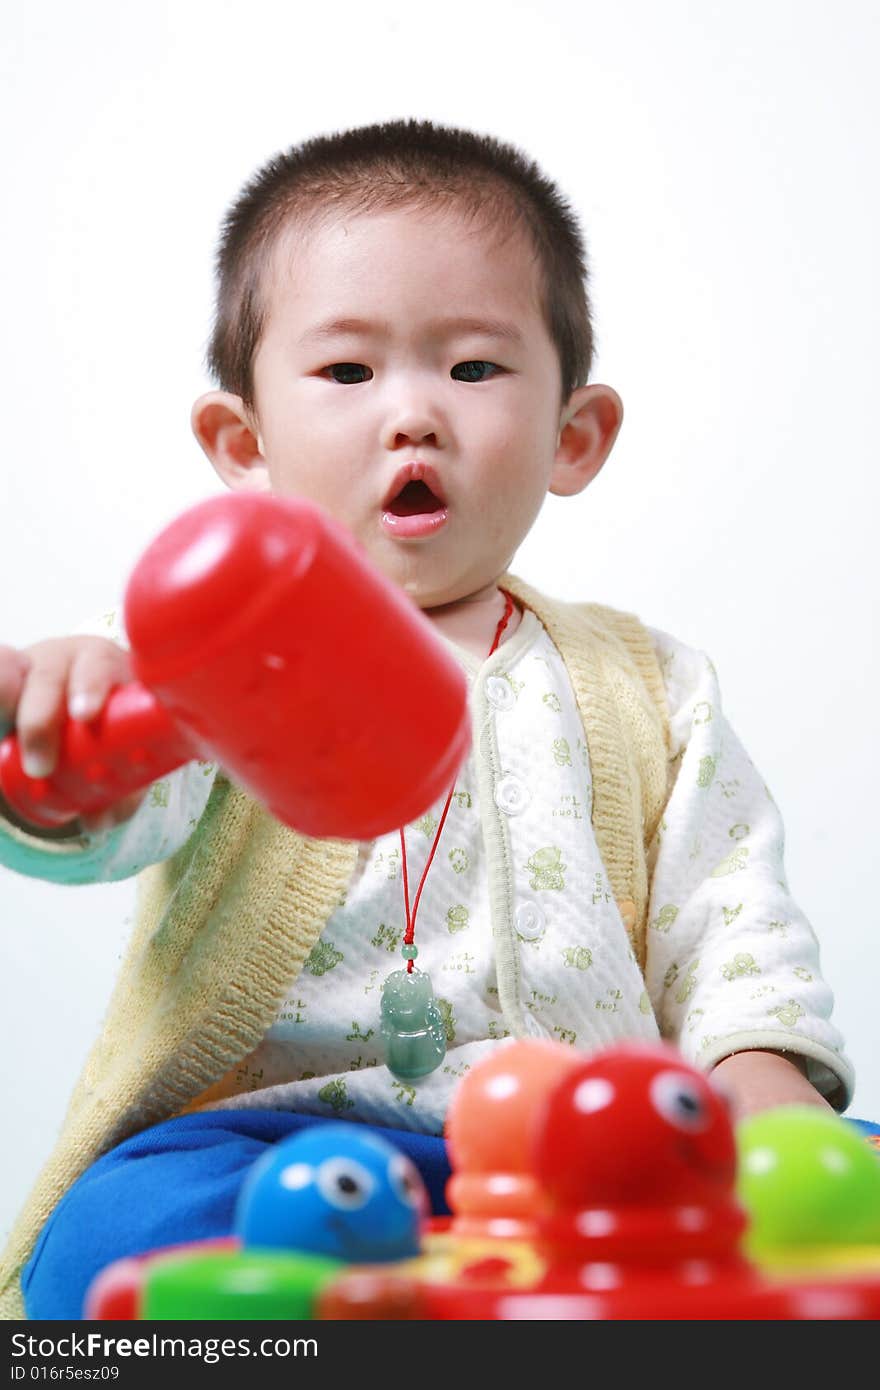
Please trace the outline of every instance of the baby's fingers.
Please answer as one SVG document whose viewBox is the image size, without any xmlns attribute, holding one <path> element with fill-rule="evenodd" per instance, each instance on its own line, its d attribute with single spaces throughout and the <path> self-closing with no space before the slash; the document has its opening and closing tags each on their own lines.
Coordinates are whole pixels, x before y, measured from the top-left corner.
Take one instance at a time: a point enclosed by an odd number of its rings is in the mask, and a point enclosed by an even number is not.
<svg viewBox="0 0 880 1390">
<path fill-rule="evenodd" d="M 78 648 L 71 664 L 67 687 L 67 707 L 72 718 L 82 721 L 87 721 L 93 718 L 101 711 L 110 692 L 115 686 L 125 683 L 131 679 L 130 659 L 123 649 L 107 641 L 101 641 Z"/>
<path fill-rule="evenodd" d="M 26 675 L 15 718 L 24 772 L 30 777 L 50 777 L 57 763 L 61 724 L 64 716 L 68 661 L 63 651 L 56 646 L 42 650 L 38 644 L 29 650 L 30 668 Z"/>
<path fill-rule="evenodd" d="M 8 646 L 0 645 L 0 738 L 5 737 L 14 726 L 17 711 L 26 676 L 30 666 L 30 661 L 24 653 Z"/>
</svg>

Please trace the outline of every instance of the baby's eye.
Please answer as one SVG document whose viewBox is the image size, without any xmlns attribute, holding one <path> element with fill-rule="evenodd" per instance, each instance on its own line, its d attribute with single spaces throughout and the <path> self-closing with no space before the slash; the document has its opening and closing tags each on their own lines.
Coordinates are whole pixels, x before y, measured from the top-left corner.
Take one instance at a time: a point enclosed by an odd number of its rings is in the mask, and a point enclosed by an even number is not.
<svg viewBox="0 0 880 1390">
<path fill-rule="evenodd" d="M 453 374 L 462 369 L 466 374 L 462 379 L 469 382 L 477 382 L 488 379 L 482 375 L 483 369 L 487 369 L 491 372 L 497 372 L 503 370 L 491 362 L 480 360 L 475 360 L 457 364 L 452 370 Z"/>
<path fill-rule="evenodd" d="M 340 373 L 341 376 L 332 375 L 332 379 L 340 384 L 358 384 L 367 379 L 366 375 L 360 379 L 352 379 L 350 374 L 367 373 L 371 376 L 371 370 L 363 364 L 349 363 L 338 363 L 324 368 L 325 372 L 333 374 Z"/>
</svg>

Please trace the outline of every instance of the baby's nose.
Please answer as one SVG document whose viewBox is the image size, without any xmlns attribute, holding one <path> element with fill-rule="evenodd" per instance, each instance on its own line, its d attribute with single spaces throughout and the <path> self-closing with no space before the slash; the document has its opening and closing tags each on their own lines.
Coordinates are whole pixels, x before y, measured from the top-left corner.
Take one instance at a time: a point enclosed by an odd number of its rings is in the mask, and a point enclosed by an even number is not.
<svg viewBox="0 0 880 1390">
<path fill-rule="evenodd" d="M 407 445 L 416 446 L 427 444 L 437 445 L 445 431 L 445 426 L 442 408 L 429 384 L 421 379 L 402 383 L 391 393 L 385 421 L 386 448 L 399 449 Z"/>
<path fill-rule="evenodd" d="M 388 447 L 399 450 L 408 444 L 417 447 L 425 444 L 438 445 L 438 431 L 436 422 L 430 420 L 425 416 L 412 415 L 406 418 L 398 418 L 390 429 Z"/>
</svg>

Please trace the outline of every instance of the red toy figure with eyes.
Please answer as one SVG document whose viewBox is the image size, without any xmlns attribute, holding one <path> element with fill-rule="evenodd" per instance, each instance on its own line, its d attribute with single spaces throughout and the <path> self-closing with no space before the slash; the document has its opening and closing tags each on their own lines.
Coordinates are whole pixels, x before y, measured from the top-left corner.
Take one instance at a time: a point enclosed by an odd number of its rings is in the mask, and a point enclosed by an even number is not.
<svg viewBox="0 0 880 1390">
<path fill-rule="evenodd" d="M 599 1287 L 611 1278 L 609 1262 L 624 1269 L 663 1270 L 665 1280 L 682 1267 L 690 1284 L 711 1270 L 740 1273 L 745 1266 L 737 1248 L 747 1220 L 734 1195 L 736 1151 L 732 1127 L 722 1096 L 671 1047 L 635 1045 L 620 1046 L 583 1064 L 553 1091 L 538 1132 L 533 1162 L 544 1205 L 536 1217 L 540 1241 L 557 1270 L 578 1268 L 580 1283 L 590 1286 L 589 1266 L 600 1261 Z"/>
</svg>

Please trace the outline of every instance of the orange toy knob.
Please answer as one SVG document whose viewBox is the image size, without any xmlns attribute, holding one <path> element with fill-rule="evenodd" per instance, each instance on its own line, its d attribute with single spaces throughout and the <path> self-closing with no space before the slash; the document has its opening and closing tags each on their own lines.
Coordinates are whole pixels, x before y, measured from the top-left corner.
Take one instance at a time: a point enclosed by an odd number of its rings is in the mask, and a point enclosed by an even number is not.
<svg viewBox="0 0 880 1390">
<path fill-rule="evenodd" d="M 447 1186 L 447 1201 L 455 1214 L 449 1230 L 458 1235 L 509 1236 L 522 1239 L 530 1236 L 538 1197 L 532 1154 L 536 1121 L 556 1083 L 584 1059 L 569 1046 L 544 1040 L 522 1040 L 501 1046 L 490 1057 L 469 1071 L 457 1088 L 448 1111 L 445 1131 L 454 1172 Z"/>
</svg>

